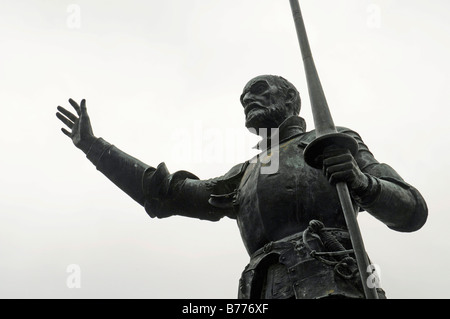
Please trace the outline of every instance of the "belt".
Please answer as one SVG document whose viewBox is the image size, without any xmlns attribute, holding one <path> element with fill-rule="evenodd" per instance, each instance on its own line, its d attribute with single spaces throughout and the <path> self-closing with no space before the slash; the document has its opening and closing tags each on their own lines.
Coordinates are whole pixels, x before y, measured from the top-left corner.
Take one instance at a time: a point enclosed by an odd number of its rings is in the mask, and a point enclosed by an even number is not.
<svg viewBox="0 0 450 319">
<path fill-rule="evenodd" d="M 267 243 L 262 247 L 257 250 L 251 255 L 251 259 L 258 257 L 262 254 L 266 254 L 270 252 L 277 251 L 294 247 L 297 245 L 304 244 L 311 251 L 313 256 L 321 256 L 326 255 L 331 256 L 340 254 L 341 252 L 332 251 L 330 252 L 318 252 L 309 246 L 308 242 L 311 240 L 320 242 L 320 246 L 323 246 L 323 240 L 316 232 L 312 231 L 309 226 L 305 231 L 293 234 L 276 241 L 271 241 Z M 338 228 L 328 228 L 324 227 L 320 230 L 323 232 L 330 232 L 342 238 L 348 238 L 348 231 Z M 341 253 L 352 253 L 352 250 L 346 250 Z"/>
<path fill-rule="evenodd" d="M 267 243 L 262 247 L 257 250 L 251 255 L 251 259 L 253 259 L 259 257 L 260 255 L 264 255 L 269 253 L 272 252 L 283 251 L 281 250 L 292 248 L 299 244 L 303 242 L 303 232 L 299 232 L 288 236 L 276 241 L 272 241 L 268 243 Z"/>
</svg>

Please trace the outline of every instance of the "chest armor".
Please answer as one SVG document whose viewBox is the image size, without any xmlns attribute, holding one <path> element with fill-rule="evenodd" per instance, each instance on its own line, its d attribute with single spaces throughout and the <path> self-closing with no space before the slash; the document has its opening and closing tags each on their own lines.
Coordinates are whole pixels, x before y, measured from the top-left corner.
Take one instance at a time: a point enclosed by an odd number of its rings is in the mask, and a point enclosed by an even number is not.
<svg viewBox="0 0 450 319">
<path fill-rule="evenodd" d="M 310 220 L 315 219 L 322 221 L 327 227 L 346 228 L 337 193 L 334 187 L 330 185 L 320 170 L 315 169 L 307 165 L 304 160 L 303 151 L 309 139 L 308 134 L 303 134 L 287 141 L 269 151 L 265 151 L 249 163 L 239 185 L 236 201 L 238 211 L 237 216 L 237 221 L 243 241 L 249 254 L 251 254 L 269 242 L 278 240 L 306 229 Z"/>
</svg>

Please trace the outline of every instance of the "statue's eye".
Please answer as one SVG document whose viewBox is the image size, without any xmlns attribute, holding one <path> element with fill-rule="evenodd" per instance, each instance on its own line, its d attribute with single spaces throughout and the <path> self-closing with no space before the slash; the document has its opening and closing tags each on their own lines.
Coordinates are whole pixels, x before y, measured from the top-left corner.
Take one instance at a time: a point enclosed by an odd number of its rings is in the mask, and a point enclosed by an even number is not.
<svg viewBox="0 0 450 319">
<path fill-rule="evenodd" d="M 268 84 L 264 81 L 260 81 L 251 86 L 251 90 L 250 88 L 251 93 L 256 94 L 261 94 L 265 92 L 268 88 Z"/>
</svg>

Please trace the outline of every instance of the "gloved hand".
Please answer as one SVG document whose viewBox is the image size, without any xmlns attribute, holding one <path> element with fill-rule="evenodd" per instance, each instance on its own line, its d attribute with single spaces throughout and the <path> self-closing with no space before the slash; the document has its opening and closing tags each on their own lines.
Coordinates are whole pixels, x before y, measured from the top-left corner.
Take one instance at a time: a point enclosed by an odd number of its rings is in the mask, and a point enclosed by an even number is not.
<svg viewBox="0 0 450 319">
<path fill-rule="evenodd" d="M 349 150 L 335 147 L 329 147 L 324 151 L 323 158 L 323 174 L 333 186 L 334 185 L 339 182 L 343 182 L 347 183 L 349 190 L 358 192 L 366 189 L 369 185 L 369 179 L 360 169 L 355 159 Z"/>
</svg>

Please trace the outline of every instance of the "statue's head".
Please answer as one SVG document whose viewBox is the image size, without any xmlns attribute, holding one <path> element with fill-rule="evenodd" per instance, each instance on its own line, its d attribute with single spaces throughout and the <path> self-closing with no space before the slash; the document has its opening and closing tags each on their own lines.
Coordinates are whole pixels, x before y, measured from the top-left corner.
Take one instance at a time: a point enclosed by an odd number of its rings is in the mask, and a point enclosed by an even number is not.
<svg viewBox="0 0 450 319">
<path fill-rule="evenodd" d="M 270 75 L 262 75 L 254 78 L 247 83 L 240 98 L 241 103 L 244 109 L 246 120 L 245 124 L 247 128 L 256 130 L 257 131 L 261 128 L 276 128 L 286 119 L 291 116 L 300 114 L 301 102 L 299 93 L 295 87 L 288 81 L 280 76 Z"/>
</svg>

